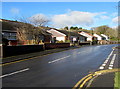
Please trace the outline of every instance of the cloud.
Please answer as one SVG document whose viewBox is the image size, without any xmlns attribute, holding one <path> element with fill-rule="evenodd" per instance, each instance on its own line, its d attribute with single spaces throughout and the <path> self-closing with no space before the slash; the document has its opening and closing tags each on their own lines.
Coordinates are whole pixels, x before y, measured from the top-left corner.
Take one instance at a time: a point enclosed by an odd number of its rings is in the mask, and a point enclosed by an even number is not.
<svg viewBox="0 0 120 89">
<path fill-rule="evenodd" d="M 34 23 L 39 24 L 39 20 L 43 19 L 45 20 L 49 20 L 50 22 L 51 23 L 47 23 L 52 27 L 59 28 L 62 28 L 66 26 L 71 27 L 71 26 L 75 26 L 89 28 L 99 22 L 101 22 L 101 24 L 104 20 L 108 19 L 112 19 L 107 15 L 107 12 L 99 12 L 93 13 L 89 12 L 77 11 L 73 11 L 69 9 L 68 9 L 66 13 L 62 14 L 58 14 L 50 16 L 47 16 L 43 14 L 39 13 L 34 15 L 29 18 L 29 22 L 30 20 L 34 25 Z"/>
<path fill-rule="evenodd" d="M 89 12 L 75 11 L 69 11 L 69 12 L 64 14 L 54 15 L 52 18 L 53 26 L 56 27 L 61 27 L 70 26 L 68 27 L 73 26 L 79 26 L 77 25 L 82 26 L 87 26 L 87 27 L 94 24 L 96 16 L 98 16 L 100 18 L 101 15 L 102 17 L 101 18 L 105 19 L 109 18 L 106 16 L 102 16 L 102 15 L 107 13 L 105 12 L 93 13 Z"/>
<path fill-rule="evenodd" d="M 10 10 L 12 14 L 19 14 L 19 9 L 17 8 L 13 8 Z"/>
<path fill-rule="evenodd" d="M 119 27 L 117 26 L 113 26 L 110 28 L 116 29 Z"/>
<path fill-rule="evenodd" d="M 104 16 L 100 16 L 100 19 L 105 20 L 111 18 L 108 16 L 102 15 Z"/>
<path fill-rule="evenodd" d="M 115 12 L 110 15 L 113 17 L 115 17 L 119 15 L 117 14 L 119 13 Z"/>
<path fill-rule="evenodd" d="M 118 16 L 114 18 L 112 20 L 113 23 L 118 24 Z M 120 15 L 119 18 L 120 20 Z"/>
</svg>

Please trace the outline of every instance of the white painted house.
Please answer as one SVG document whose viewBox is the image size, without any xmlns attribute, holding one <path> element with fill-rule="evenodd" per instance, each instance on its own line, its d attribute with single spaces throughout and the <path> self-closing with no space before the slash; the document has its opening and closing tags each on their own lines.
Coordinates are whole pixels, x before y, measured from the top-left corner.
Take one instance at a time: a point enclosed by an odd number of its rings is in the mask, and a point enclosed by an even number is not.
<svg viewBox="0 0 120 89">
<path fill-rule="evenodd" d="M 87 37 L 87 41 L 91 41 L 92 43 L 93 40 L 97 40 L 97 37 L 94 36 L 89 33 L 82 31 L 77 33 L 79 33 L 79 34 L 84 36 Z"/>
<path fill-rule="evenodd" d="M 66 35 L 54 29 L 51 29 L 47 31 L 52 34 L 52 38 L 54 38 L 59 41 L 64 41 L 64 43 L 66 39 Z"/>
<path fill-rule="evenodd" d="M 107 35 L 103 34 L 100 35 L 102 36 L 106 39 L 104 40 L 109 40 L 109 37 Z"/>
<path fill-rule="evenodd" d="M 64 30 L 52 29 L 51 29 L 47 30 L 47 31 L 52 34 L 52 38 L 53 42 L 52 40 L 53 43 L 55 39 L 57 41 L 61 41 L 65 42 L 66 40 L 70 40 L 71 42 L 75 41 L 76 42 L 80 41 L 81 42 L 86 42 L 87 37 L 81 35 L 76 32 L 71 32 Z"/>
<path fill-rule="evenodd" d="M 98 40 L 102 40 L 103 38 L 103 37 L 97 34 L 92 35 L 98 38 L 96 39 Z"/>
</svg>

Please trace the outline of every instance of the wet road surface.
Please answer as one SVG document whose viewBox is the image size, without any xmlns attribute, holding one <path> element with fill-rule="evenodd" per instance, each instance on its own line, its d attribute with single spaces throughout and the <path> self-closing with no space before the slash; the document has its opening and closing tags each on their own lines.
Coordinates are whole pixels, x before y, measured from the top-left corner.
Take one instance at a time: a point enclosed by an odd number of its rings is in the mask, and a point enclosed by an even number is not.
<svg viewBox="0 0 120 89">
<path fill-rule="evenodd" d="M 104 62 L 113 50 L 112 47 L 117 46 L 117 45 L 112 44 L 114 45 L 107 45 L 89 46 L 83 47 L 78 49 L 63 51 L 64 52 L 55 53 L 48 55 L 40 57 L 32 58 L 29 60 L 24 61 L 16 63 L 3 66 L 3 72 L 2 76 L 0 76 L 0 78 L 2 78 L 3 83 L 3 87 L 73 87 L 81 78 L 85 76 L 90 72 L 94 71 L 99 70 L 100 67 Z M 113 63 L 117 63 L 116 61 Z"/>
</svg>

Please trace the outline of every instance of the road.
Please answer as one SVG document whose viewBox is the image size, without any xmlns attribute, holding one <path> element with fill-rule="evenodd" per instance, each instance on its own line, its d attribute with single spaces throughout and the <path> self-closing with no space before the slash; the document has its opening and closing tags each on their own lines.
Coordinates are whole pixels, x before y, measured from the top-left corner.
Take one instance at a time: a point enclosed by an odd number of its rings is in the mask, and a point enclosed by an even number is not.
<svg viewBox="0 0 120 89">
<path fill-rule="evenodd" d="M 0 76 L 0 78 L 2 78 L 3 83 L 3 87 L 68 87 L 72 88 L 79 80 L 91 72 L 98 70 L 105 69 L 108 64 L 105 65 L 104 62 L 105 62 L 109 55 L 112 61 L 113 58 L 115 62 L 112 65 L 113 68 L 114 66 L 115 63 L 119 63 L 115 60 L 117 60 L 118 53 L 117 55 L 113 54 L 115 50 L 112 49 L 112 47 L 117 46 L 114 44 L 112 45 L 103 45 L 91 46 L 87 46 L 77 49 L 69 50 L 44 56 L 40 57 L 30 58 L 30 59 L 19 62 L 13 63 L 3 66 L 3 72 L 2 76 Z M 104 63 L 105 67 L 104 65 L 104 68 L 100 68 Z M 117 66 L 115 66 L 115 67 L 119 67 Z M 112 55 L 111 53 L 112 51 Z M 114 55 L 114 59 L 113 57 Z"/>
</svg>

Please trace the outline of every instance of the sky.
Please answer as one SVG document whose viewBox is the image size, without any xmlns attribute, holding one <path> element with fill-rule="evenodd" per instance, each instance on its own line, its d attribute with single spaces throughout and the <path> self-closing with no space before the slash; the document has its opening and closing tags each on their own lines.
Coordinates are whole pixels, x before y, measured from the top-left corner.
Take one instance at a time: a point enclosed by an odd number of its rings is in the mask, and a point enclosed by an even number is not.
<svg viewBox="0 0 120 89">
<path fill-rule="evenodd" d="M 118 2 L 2 2 L 2 16 L 0 16 L 0 18 L 4 19 L 13 20 L 18 20 L 18 18 L 22 18 L 22 17 L 31 19 L 34 18 L 36 19 L 45 18 L 49 19 L 51 21 L 48 25 L 48 26 L 58 28 L 62 28 L 66 26 L 70 27 L 72 26 L 76 26 L 81 27 L 86 29 L 90 29 L 93 27 L 95 27 L 103 25 L 109 25 L 107 26 L 113 27 L 117 26 L 118 18 Z"/>
</svg>

